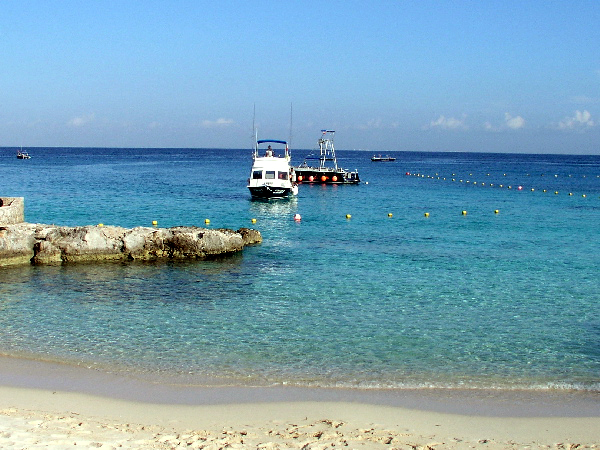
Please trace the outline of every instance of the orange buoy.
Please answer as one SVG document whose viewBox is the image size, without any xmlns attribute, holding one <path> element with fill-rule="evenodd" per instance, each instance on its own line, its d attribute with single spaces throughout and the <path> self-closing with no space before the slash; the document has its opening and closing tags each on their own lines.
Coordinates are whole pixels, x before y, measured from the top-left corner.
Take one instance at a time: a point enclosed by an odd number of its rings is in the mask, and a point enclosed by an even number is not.
<svg viewBox="0 0 600 450">
<path fill-rule="evenodd" d="M 314 181 L 314 177 L 311 175 L 310 177 L 309 175 L 309 180 L 310 182 Z"/>
<path fill-rule="evenodd" d="M 337 176 L 334 175 L 332 178 L 332 181 L 335 182 L 338 180 Z"/>
<path fill-rule="evenodd" d="M 327 177 L 323 175 L 322 177 L 321 175 L 321 181 L 324 182 L 327 180 Z"/>
<path fill-rule="evenodd" d="M 303 178 L 301 175 L 297 177 L 298 181 L 300 181 L 300 183 L 303 179 Z"/>
</svg>

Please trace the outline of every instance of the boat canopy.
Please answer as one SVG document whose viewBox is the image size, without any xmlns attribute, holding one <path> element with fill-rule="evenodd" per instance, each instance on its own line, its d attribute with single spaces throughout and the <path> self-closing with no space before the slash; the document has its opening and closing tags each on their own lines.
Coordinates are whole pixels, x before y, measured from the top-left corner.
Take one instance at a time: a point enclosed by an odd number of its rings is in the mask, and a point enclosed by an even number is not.
<svg viewBox="0 0 600 450">
<path fill-rule="evenodd" d="M 287 142 L 282 140 L 257 140 L 257 144 L 268 143 L 277 143 L 287 145 Z"/>
</svg>

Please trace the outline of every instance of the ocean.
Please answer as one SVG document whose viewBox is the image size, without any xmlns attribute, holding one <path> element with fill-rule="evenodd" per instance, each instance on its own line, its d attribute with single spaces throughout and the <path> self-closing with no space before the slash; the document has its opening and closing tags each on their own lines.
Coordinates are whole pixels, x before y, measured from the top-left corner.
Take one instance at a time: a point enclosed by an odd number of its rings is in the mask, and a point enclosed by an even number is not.
<svg viewBox="0 0 600 450">
<path fill-rule="evenodd" d="M 216 228 L 258 228 L 265 241 L 233 256 L 207 261 L 136 262 L 0 268 L 0 354 L 83 367 L 148 380 L 188 386 L 285 386 L 363 389 L 425 389 L 434 388 L 600 392 L 600 156 L 457 153 L 390 152 L 396 162 L 370 162 L 371 152 L 337 151 L 340 166 L 360 172 L 362 184 L 341 186 L 300 185 L 298 196 L 287 200 L 252 201 L 245 183 L 251 167 L 251 149 L 168 149 L 30 148 L 31 160 L 16 160 L 14 149 L 0 149 L 0 196 L 24 197 L 26 221 L 70 226 L 102 224 L 127 227 L 195 225 Z M 310 151 L 292 150 L 295 165 Z"/>
</svg>

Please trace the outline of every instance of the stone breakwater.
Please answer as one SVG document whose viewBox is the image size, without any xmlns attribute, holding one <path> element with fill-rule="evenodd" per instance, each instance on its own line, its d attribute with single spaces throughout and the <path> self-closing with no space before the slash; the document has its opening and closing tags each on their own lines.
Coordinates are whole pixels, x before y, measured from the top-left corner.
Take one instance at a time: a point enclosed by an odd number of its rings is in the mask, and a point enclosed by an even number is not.
<svg viewBox="0 0 600 450">
<path fill-rule="evenodd" d="M 39 224 L 20 223 L 0 226 L 0 266 L 23 264 L 55 264 L 75 262 L 180 259 L 206 259 L 214 256 L 231 254 L 242 250 L 244 246 L 262 242 L 262 235 L 256 230 L 243 228 L 236 231 L 225 229 L 210 229 L 195 227 L 154 228 L 146 227 L 138 227 L 131 229 L 113 226 L 91 226 L 69 227 Z"/>
</svg>

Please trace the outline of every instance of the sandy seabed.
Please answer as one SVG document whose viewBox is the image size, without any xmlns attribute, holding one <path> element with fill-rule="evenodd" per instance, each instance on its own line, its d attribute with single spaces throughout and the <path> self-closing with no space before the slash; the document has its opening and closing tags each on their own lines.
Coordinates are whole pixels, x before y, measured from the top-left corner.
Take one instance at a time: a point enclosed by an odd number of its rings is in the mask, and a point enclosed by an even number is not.
<svg viewBox="0 0 600 450">
<path fill-rule="evenodd" d="M 0 449 L 57 449 L 202 448 L 281 449 L 294 448 L 317 449 L 345 447 L 351 449 L 565 449 L 600 448 L 600 393 L 457 391 L 414 390 L 406 391 L 272 387 L 196 387 L 147 382 L 79 367 L 0 356 Z"/>
</svg>

